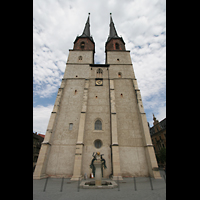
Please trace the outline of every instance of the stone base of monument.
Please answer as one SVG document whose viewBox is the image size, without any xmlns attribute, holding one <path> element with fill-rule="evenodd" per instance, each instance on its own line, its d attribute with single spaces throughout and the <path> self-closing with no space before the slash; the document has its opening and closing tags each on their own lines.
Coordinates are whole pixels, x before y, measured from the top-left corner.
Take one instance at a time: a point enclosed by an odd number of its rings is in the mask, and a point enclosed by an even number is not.
<svg viewBox="0 0 200 200">
<path fill-rule="evenodd" d="M 96 170 L 95 171 L 95 185 L 97 186 L 101 186 L 102 177 L 101 168 L 101 160 L 97 159 L 98 160 L 94 161 L 94 165 Z"/>
<path fill-rule="evenodd" d="M 101 180 L 101 185 L 95 185 L 95 180 L 87 181 L 89 180 L 82 180 L 82 182 L 80 184 L 80 188 L 87 189 L 112 189 L 117 187 L 118 186 L 116 182 L 111 180 Z"/>
</svg>

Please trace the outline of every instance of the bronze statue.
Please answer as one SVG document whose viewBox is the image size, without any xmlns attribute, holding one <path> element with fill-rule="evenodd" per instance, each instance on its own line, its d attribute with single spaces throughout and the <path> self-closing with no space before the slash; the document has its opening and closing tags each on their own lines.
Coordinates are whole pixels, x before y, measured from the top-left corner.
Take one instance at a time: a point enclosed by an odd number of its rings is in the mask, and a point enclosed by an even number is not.
<svg viewBox="0 0 200 200">
<path fill-rule="evenodd" d="M 95 167 L 93 163 L 96 159 L 97 161 L 95 152 L 93 152 L 93 156 L 92 154 L 93 158 L 91 162 L 90 167 L 92 170 L 93 175 L 95 178 Z"/>
<path fill-rule="evenodd" d="M 92 172 L 95 178 L 95 167 L 93 163 L 93 162 L 98 159 L 96 158 L 100 156 L 101 158 L 101 166 L 102 178 L 103 176 L 103 166 L 105 170 L 107 168 L 105 159 L 102 157 L 104 154 L 100 154 L 100 152 L 95 152 L 97 153 L 93 152 L 93 156 L 92 154 L 93 158 L 91 162 L 90 167 L 92 170 Z"/>
</svg>

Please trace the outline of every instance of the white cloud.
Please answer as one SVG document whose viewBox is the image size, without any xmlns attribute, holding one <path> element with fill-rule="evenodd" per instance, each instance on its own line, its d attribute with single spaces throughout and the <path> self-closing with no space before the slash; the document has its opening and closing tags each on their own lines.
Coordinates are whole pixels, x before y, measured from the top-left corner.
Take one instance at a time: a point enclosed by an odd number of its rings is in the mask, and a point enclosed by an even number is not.
<svg viewBox="0 0 200 200">
<path fill-rule="evenodd" d="M 33 131 L 36 132 L 45 134 L 46 132 L 46 131 L 48 124 L 50 116 L 50 115 L 53 109 L 53 105 L 49 105 L 45 107 L 46 106 L 39 105 L 35 107 L 33 107 Z"/>
<path fill-rule="evenodd" d="M 33 75 L 34 91 L 34 95 L 38 95 L 42 98 L 46 97 L 50 97 L 52 94 L 56 92 L 59 87 L 61 81 L 61 77 L 63 76 L 65 68 L 65 62 L 59 58 L 59 56 L 56 56 L 54 52 L 49 48 L 45 45 L 46 46 L 42 46 L 37 50 L 33 52 L 33 63 L 34 61 Z M 62 53 L 59 55 L 62 56 Z M 56 49 L 55 52 L 57 52 Z"/>
</svg>

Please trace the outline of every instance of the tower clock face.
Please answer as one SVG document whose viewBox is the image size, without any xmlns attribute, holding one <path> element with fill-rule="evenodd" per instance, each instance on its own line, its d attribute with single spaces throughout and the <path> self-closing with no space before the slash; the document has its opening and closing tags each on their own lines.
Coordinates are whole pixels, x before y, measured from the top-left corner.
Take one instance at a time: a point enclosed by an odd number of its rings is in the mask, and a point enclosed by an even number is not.
<svg viewBox="0 0 200 200">
<path fill-rule="evenodd" d="M 96 85 L 101 86 L 99 85 L 103 85 L 103 84 L 102 80 L 96 80 L 95 84 L 96 82 Z"/>
</svg>

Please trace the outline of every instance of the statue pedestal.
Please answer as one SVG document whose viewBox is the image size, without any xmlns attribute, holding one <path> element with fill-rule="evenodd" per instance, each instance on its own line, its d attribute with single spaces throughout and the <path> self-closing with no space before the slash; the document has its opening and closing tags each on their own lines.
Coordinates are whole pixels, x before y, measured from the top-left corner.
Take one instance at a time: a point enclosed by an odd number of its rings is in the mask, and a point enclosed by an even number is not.
<svg viewBox="0 0 200 200">
<path fill-rule="evenodd" d="M 98 160 L 98 159 L 94 161 L 95 171 L 95 185 L 97 186 L 101 186 L 102 175 L 101 170 L 101 160 Z"/>
</svg>

